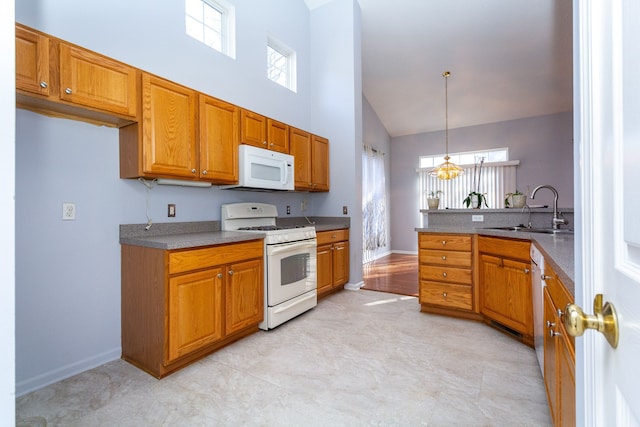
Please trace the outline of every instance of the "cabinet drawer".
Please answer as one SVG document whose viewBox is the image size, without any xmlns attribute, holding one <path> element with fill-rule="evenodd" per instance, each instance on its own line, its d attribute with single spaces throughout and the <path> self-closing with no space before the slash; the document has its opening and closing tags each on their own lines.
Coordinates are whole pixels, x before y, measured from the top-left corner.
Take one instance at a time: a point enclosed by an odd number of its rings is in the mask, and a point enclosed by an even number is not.
<svg viewBox="0 0 640 427">
<path fill-rule="evenodd" d="M 422 249 L 419 254 L 419 263 L 429 264 L 448 265 L 463 267 L 471 267 L 472 264 L 471 253 L 469 252 L 447 251 L 443 250 L 432 250 Z"/>
<path fill-rule="evenodd" d="M 457 268 L 442 266 L 420 265 L 420 279 L 423 280 L 438 281 L 459 283 L 471 285 L 472 281 L 472 273 L 470 269 Z"/>
<path fill-rule="evenodd" d="M 349 240 L 349 229 L 340 229 L 338 230 L 324 231 L 316 233 L 317 245 L 319 246 L 325 244 L 329 244 L 334 242 L 343 241 Z"/>
<path fill-rule="evenodd" d="M 472 247 L 472 238 L 470 235 L 458 234 L 419 233 L 419 245 L 420 249 L 434 249 L 458 251 L 471 251 Z"/>
<path fill-rule="evenodd" d="M 471 286 L 464 285 L 450 284 L 428 281 L 421 281 L 420 288 L 420 303 L 433 304 L 451 308 L 455 308 L 468 310 L 472 310 L 472 290 Z"/>
<path fill-rule="evenodd" d="M 530 242 L 527 241 L 479 236 L 478 239 L 478 250 L 482 253 L 488 253 L 501 256 L 507 258 L 524 260 L 528 262 L 530 259 Z"/>
<path fill-rule="evenodd" d="M 218 265 L 236 262 L 250 259 L 263 257 L 263 240 L 255 240 L 247 242 L 230 244 L 198 249 L 170 252 L 169 257 L 169 274 L 175 274 L 200 269 L 207 268 Z"/>
</svg>

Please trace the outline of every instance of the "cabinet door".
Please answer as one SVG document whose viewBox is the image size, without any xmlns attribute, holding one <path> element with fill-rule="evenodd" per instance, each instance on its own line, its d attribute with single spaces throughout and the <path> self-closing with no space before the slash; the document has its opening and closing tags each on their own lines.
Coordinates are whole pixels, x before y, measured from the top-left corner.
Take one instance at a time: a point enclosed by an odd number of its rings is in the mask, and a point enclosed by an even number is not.
<svg viewBox="0 0 640 427">
<path fill-rule="evenodd" d="M 567 339 L 567 334 L 564 327 L 559 327 L 560 335 L 556 337 L 557 348 L 558 390 L 558 408 L 557 412 L 559 417 L 558 425 L 565 426 L 576 426 L 575 387 L 575 356 Z"/>
<path fill-rule="evenodd" d="M 143 130 L 142 134 L 143 142 L 143 172 L 147 174 L 177 176 L 193 178 L 197 177 L 196 126 L 196 93 L 192 90 L 145 73 L 142 78 L 143 102 Z"/>
<path fill-rule="evenodd" d="M 312 157 L 311 155 L 312 162 L 311 164 L 313 188 L 314 191 L 329 191 L 329 142 L 327 139 L 314 135 L 312 137 Z"/>
<path fill-rule="evenodd" d="M 16 43 L 15 47 L 16 51 L 16 89 L 47 96 L 50 94 L 49 61 L 49 38 L 16 25 Z"/>
<path fill-rule="evenodd" d="M 242 109 L 240 117 L 240 143 L 251 145 L 262 148 L 267 148 L 266 117 L 247 110 Z"/>
<path fill-rule="evenodd" d="M 331 289 L 333 282 L 333 256 L 332 245 L 317 246 L 317 257 L 316 261 L 317 267 L 317 293 L 321 294 Z"/>
<path fill-rule="evenodd" d="M 135 118 L 137 109 L 136 72 L 134 68 L 105 57 L 83 49 L 60 43 L 60 99 L 73 103 Z"/>
<path fill-rule="evenodd" d="M 558 386 L 557 379 L 557 373 L 558 371 L 556 362 L 557 358 L 556 341 L 556 329 L 558 321 L 558 317 L 554 306 L 548 291 L 545 287 L 543 292 L 544 298 L 544 378 L 544 384 L 547 391 L 547 399 L 549 402 L 549 410 L 551 414 L 551 419 L 554 425 L 559 425 L 557 415 L 558 400 L 557 391 Z"/>
<path fill-rule="evenodd" d="M 333 287 L 340 286 L 348 282 L 349 276 L 349 242 L 340 242 L 333 245 Z"/>
<path fill-rule="evenodd" d="M 307 132 L 292 127 L 290 130 L 290 151 L 294 158 L 294 182 L 296 190 L 307 190 L 312 188 L 311 167 L 311 135 Z"/>
<path fill-rule="evenodd" d="M 230 334 L 253 324 L 257 324 L 263 320 L 264 314 L 263 267 L 261 258 L 233 264 L 227 267 L 226 288 L 226 333 Z"/>
<path fill-rule="evenodd" d="M 239 113 L 239 108 L 234 105 L 200 94 L 200 138 L 199 142 L 200 152 L 200 177 L 218 183 L 238 183 L 238 177 Z"/>
<path fill-rule="evenodd" d="M 268 149 L 287 154 L 289 154 L 290 149 L 289 140 L 289 126 L 283 123 L 271 119 L 267 119 L 267 133 Z"/>
<path fill-rule="evenodd" d="M 482 305 L 481 310 L 483 314 L 523 334 L 532 336 L 533 332 L 531 287 L 530 276 L 530 265 L 522 262 L 481 254 L 480 262 L 481 266 L 481 285 Z"/>
<path fill-rule="evenodd" d="M 172 361 L 186 354 L 199 349 L 206 345 L 222 338 L 222 291 L 223 271 L 221 267 L 205 271 L 173 277 L 169 281 L 168 342 L 167 362 Z"/>
</svg>

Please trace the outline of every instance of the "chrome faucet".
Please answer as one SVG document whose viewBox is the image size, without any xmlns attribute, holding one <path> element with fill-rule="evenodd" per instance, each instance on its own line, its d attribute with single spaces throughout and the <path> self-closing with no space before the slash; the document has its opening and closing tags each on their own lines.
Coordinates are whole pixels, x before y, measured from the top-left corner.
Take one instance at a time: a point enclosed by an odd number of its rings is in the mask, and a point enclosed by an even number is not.
<svg viewBox="0 0 640 427">
<path fill-rule="evenodd" d="M 562 218 L 558 217 L 563 215 L 558 212 L 557 208 L 558 194 L 557 190 L 553 186 L 549 185 L 540 185 L 534 189 L 531 194 L 531 199 L 534 199 L 536 192 L 542 188 L 546 188 L 553 192 L 554 195 L 553 210 L 552 229 L 558 229 L 558 225 L 564 225 L 568 224 L 568 220 L 563 217 Z"/>
</svg>

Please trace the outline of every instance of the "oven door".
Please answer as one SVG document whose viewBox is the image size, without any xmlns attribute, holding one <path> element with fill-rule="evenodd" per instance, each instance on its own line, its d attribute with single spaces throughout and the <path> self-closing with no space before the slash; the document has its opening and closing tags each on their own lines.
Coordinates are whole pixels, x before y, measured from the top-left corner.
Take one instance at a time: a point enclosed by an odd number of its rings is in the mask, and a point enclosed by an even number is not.
<svg viewBox="0 0 640 427">
<path fill-rule="evenodd" d="M 266 290 L 268 306 L 272 307 L 309 291 L 316 289 L 317 285 L 316 276 L 316 255 L 317 245 L 315 239 L 271 245 L 267 245 L 267 281 Z"/>
</svg>

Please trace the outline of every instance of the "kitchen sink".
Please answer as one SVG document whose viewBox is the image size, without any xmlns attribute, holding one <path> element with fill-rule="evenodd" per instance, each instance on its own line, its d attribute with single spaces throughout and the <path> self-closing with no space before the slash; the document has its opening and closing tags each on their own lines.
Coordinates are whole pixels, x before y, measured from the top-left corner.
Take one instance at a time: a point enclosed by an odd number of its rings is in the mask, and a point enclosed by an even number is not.
<svg viewBox="0 0 640 427">
<path fill-rule="evenodd" d="M 512 231 L 533 233 L 548 234 L 553 234 L 551 235 L 560 234 L 572 234 L 575 232 L 570 229 L 563 229 L 541 228 L 528 228 L 523 225 L 518 226 L 500 227 L 489 227 L 485 229 L 489 230 Z"/>
</svg>

